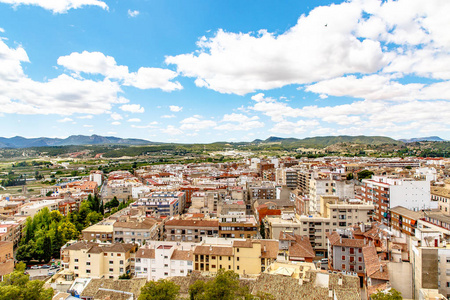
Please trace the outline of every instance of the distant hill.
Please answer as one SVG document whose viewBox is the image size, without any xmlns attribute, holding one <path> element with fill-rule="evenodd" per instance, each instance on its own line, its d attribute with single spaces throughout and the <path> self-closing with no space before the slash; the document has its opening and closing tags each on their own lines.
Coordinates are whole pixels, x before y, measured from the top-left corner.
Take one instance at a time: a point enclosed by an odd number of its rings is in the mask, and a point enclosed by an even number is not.
<svg viewBox="0 0 450 300">
<path fill-rule="evenodd" d="M 391 138 L 382 136 L 334 136 L 312 137 L 302 139 L 290 138 L 286 138 L 274 137 L 272 136 L 263 141 L 259 140 L 255 140 L 252 142 L 258 144 L 277 143 L 281 143 L 281 145 L 287 145 L 301 147 L 317 147 L 321 148 L 340 143 L 363 144 L 378 145 L 385 144 L 389 144 L 396 145 L 404 143 Z"/>
<path fill-rule="evenodd" d="M 44 137 L 38 138 L 26 138 L 18 136 L 10 138 L 6 138 L 0 137 L 0 148 L 24 148 L 35 147 L 56 146 L 79 145 L 89 145 L 112 144 L 135 145 L 145 145 L 158 144 L 153 142 L 141 139 L 124 139 L 116 137 L 107 137 L 96 135 L 87 136 L 81 135 L 72 135 L 65 139 L 55 138 L 48 138 Z"/>
<path fill-rule="evenodd" d="M 428 137 L 413 138 L 409 139 L 402 139 L 398 140 L 401 141 L 405 143 L 421 142 L 424 141 L 433 141 L 438 142 L 445 141 L 445 140 L 437 136 L 432 136 Z"/>
</svg>

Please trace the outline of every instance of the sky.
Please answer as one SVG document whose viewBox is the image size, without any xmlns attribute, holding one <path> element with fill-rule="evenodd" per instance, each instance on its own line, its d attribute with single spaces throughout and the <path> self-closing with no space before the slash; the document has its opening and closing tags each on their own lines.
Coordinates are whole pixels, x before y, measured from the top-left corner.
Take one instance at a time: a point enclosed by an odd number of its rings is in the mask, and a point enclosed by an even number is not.
<svg viewBox="0 0 450 300">
<path fill-rule="evenodd" d="M 253 141 L 271 136 L 299 138 L 334 135 L 381 135 L 397 139 L 435 135 L 450 140 L 450 17 L 450 0 L 399 0 L 299 1 L 229 0 L 225 1 L 201 0 L 114 0 L 0 0 L 0 137 L 64 137 L 77 134 L 113 136 L 163 142 L 195 143 Z"/>
</svg>

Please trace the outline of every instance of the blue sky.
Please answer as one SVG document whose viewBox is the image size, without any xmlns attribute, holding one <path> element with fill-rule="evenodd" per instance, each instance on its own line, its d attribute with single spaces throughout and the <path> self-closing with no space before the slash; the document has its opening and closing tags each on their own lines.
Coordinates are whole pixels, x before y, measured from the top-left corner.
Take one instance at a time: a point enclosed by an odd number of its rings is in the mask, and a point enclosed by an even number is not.
<svg viewBox="0 0 450 300">
<path fill-rule="evenodd" d="M 383 135 L 395 138 L 404 138 L 435 135 L 450 140 L 450 37 L 446 31 L 450 28 L 450 0 L 401 0 L 395 1 L 362 0 L 346 1 L 136 1 L 65 0 L 55 1 L 23 0 L 0 0 L 0 136 L 51 137 L 66 137 L 73 134 L 94 134 L 148 139 L 153 141 L 186 143 L 224 141 L 248 141 L 274 136 L 303 138 L 310 136 L 337 135 Z"/>
</svg>

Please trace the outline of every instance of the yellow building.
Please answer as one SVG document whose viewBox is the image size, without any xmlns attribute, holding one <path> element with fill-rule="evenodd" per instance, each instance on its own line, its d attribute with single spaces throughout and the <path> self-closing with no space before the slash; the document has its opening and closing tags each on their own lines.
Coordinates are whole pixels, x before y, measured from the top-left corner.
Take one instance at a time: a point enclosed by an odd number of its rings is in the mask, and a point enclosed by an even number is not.
<svg viewBox="0 0 450 300">
<path fill-rule="evenodd" d="M 108 278 L 117 279 L 120 275 L 131 272 L 131 259 L 134 258 L 134 254 L 137 249 L 137 245 L 133 244 L 116 243 L 114 244 L 104 244 L 82 241 L 73 244 L 62 249 L 62 260 L 64 268 L 73 272 L 75 277 Z"/>
<path fill-rule="evenodd" d="M 219 269 L 232 270 L 240 275 L 257 275 L 264 271 L 268 265 L 275 261 L 277 257 L 279 244 L 277 240 L 258 240 L 244 239 L 208 238 L 194 249 L 194 270 L 207 274 L 212 273 L 217 273 Z"/>
</svg>

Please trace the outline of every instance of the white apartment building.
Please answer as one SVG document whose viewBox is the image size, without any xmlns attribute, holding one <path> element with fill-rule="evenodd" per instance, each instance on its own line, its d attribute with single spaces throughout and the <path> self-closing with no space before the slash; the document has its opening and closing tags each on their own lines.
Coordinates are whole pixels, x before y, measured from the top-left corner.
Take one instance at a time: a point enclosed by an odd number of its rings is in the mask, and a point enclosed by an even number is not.
<svg viewBox="0 0 450 300">
<path fill-rule="evenodd" d="M 173 242 L 154 241 L 138 249 L 136 253 L 135 265 L 134 269 L 136 278 L 145 278 L 148 280 L 155 280 L 163 279 L 174 276 L 186 276 L 193 271 L 193 248 L 196 244 Z"/>
<path fill-rule="evenodd" d="M 329 178 L 312 178 L 310 181 L 309 193 L 310 199 L 310 211 L 313 212 L 320 213 L 320 196 L 326 195 L 333 196 L 338 196 L 340 201 L 355 198 L 355 190 L 354 183 L 350 181 L 342 180 L 335 180 L 331 177 Z"/>
<path fill-rule="evenodd" d="M 65 199 L 56 199 L 54 200 L 44 200 L 27 203 L 18 208 L 20 209 L 19 210 L 17 215 L 24 216 L 28 216 L 32 217 L 46 207 L 51 211 L 58 210 L 59 201 L 60 202 L 64 200 Z"/>
</svg>

